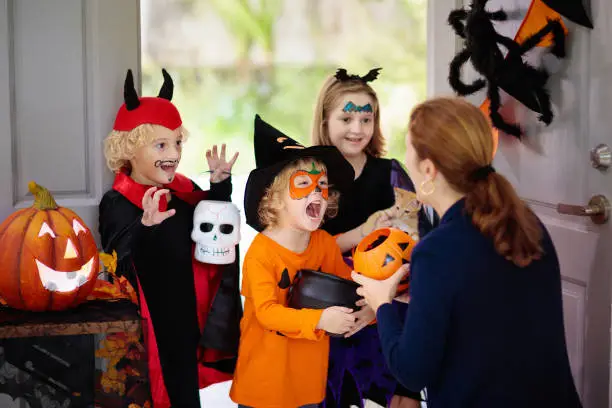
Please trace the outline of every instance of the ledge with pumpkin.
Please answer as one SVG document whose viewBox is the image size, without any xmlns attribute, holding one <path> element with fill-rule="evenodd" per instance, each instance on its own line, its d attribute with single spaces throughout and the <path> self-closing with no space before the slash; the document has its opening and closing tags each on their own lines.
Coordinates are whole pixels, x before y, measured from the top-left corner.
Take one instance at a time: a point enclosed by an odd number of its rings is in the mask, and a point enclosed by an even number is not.
<svg viewBox="0 0 612 408">
<path fill-rule="evenodd" d="M 95 401 L 106 407 L 123 407 L 130 403 L 135 407 L 150 405 L 146 358 L 142 354 L 140 317 L 136 306 L 137 300 L 135 292 L 126 279 L 115 275 L 118 254 L 99 253 L 92 233 L 80 217 L 70 209 L 59 206 L 49 191 L 32 181 L 27 185 L 34 198 L 32 207 L 15 211 L 0 226 L 0 304 L 0 349 L 5 351 L 5 364 L 22 373 L 29 380 L 20 382 L 0 381 L 0 391 L 15 398 L 23 396 L 31 407 L 42 407 L 47 394 L 33 391 L 44 389 L 56 398 L 84 406 Z M 55 360 L 68 361 L 68 365 L 52 366 Z"/>
</svg>

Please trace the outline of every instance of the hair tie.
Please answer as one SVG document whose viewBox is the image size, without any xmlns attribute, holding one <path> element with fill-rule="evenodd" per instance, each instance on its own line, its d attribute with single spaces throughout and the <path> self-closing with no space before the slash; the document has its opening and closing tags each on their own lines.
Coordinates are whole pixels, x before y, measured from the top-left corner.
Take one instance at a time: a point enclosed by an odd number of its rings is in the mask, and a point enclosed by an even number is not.
<svg viewBox="0 0 612 408">
<path fill-rule="evenodd" d="M 494 173 L 496 172 L 494 168 L 490 165 L 486 165 L 475 170 L 470 176 L 470 180 L 474 182 L 482 181 L 486 179 L 490 175 L 488 174 Z"/>
</svg>

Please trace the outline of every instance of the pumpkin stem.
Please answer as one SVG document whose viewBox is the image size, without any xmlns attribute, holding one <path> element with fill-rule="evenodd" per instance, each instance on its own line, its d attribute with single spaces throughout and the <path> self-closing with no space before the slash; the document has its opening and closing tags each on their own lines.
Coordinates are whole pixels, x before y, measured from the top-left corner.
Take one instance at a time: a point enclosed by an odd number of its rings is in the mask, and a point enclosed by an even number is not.
<svg viewBox="0 0 612 408">
<path fill-rule="evenodd" d="M 33 207 L 42 210 L 46 210 L 57 209 L 58 205 L 50 192 L 44 187 L 39 185 L 33 181 L 28 182 L 28 188 L 34 197 Z"/>
</svg>

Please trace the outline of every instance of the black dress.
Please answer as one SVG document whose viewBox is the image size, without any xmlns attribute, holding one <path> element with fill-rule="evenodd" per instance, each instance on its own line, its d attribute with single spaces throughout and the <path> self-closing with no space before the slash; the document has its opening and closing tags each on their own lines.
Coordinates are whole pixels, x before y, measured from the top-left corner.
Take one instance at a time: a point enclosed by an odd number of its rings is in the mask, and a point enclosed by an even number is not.
<svg viewBox="0 0 612 408">
<path fill-rule="evenodd" d="M 330 352 L 327 393 L 323 406 L 328 407 L 347 407 L 353 405 L 363 407 L 363 399 L 369 399 L 383 406 L 388 406 L 392 395 L 401 395 L 420 400 L 420 390 L 410 391 L 401 386 L 393 377 L 387 367 L 382 353 L 376 325 L 370 325 L 348 339 L 330 338 Z M 395 201 L 394 186 L 414 192 L 414 185 L 399 162 L 393 159 L 376 158 L 368 156 L 363 171 L 353 184 L 350 191 L 341 196 L 338 215 L 326 222 L 321 228 L 333 235 L 343 233 L 353 229 L 364 223 L 374 212 L 391 207 Z M 422 209 L 419 214 L 419 233 L 421 237 L 425 236 L 433 227 Z"/>
</svg>

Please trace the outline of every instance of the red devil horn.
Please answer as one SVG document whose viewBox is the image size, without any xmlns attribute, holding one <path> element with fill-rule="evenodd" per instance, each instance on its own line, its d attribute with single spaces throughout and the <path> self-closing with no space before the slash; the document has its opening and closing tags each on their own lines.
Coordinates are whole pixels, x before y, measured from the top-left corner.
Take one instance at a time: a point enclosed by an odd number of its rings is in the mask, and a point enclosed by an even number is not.
<svg viewBox="0 0 612 408">
<path fill-rule="evenodd" d="M 135 109 L 139 107 L 140 103 L 136 90 L 135 90 L 133 77 L 131 69 L 128 69 L 124 84 L 124 100 L 127 110 L 130 111 Z"/>
<path fill-rule="evenodd" d="M 173 87 L 174 89 L 173 81 L 171 77 L 165 69 L 162 69 L 162 73 L 164 78 L 164 82 L 162 86 L 158 95 L 158 97 L 166 99 L 170 101 L 172 100 L 173 94 Z"/>
</svg>

